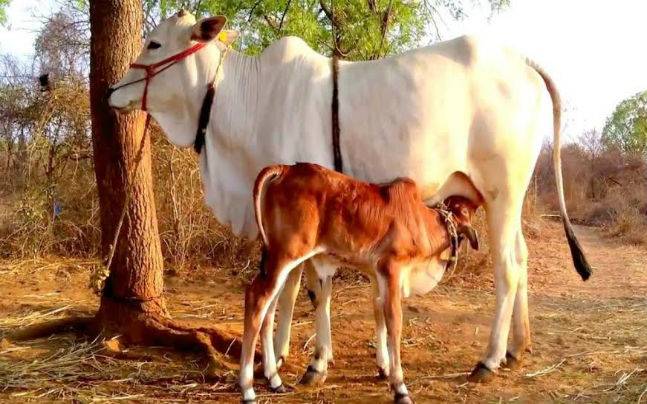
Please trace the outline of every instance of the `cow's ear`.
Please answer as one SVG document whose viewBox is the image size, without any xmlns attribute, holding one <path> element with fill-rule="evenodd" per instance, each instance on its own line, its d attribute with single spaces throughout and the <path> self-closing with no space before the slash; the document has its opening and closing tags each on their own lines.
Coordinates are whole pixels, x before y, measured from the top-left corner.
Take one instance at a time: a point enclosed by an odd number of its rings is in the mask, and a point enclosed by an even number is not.
<svg viewBox="0 0 647 404">
<path fill-rule="evenodd" d="M 196 41 L 207 42 L 215 39 L 222 30 L 227 20 L 225 16 L 217 16 L 213 17 L 210 17 L 199 20 L 193 27 L 192 32 L 191 39 Z"/>
<path fill-rule="evenodd" d="M 232 30 L 223 30 L 217 36 L 218 40 L 228 47 L 229 46 L 234 42 L 235 42 L 239 35 L 238 31 Z"/>
</svg>

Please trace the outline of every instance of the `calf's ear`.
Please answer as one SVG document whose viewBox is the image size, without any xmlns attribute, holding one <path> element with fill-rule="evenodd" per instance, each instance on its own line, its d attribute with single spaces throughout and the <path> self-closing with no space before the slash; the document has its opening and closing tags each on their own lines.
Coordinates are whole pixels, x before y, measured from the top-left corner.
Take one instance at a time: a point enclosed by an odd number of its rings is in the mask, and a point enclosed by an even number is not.
<svg viewBox="0 0 647 404">
<path fill-rule="evenodd" d="M 207 42 L 217 38 L 219 33 L 221 32 L 227 20 L 225 16 L 216 16 L 205 18 L 200 20 L 193 26 L 192 31 L 191 39 L 197 41 L 203 42 Z"/>
<path fill-rule="evenodd" d="M 462 225 L 458 230 L 458 234 L 465 236 L 469 242 L 471 247 L 475 250 L 479 250 L 479 244 L 478 233 L 472 226 L 468 225 Z"/>
</svg>

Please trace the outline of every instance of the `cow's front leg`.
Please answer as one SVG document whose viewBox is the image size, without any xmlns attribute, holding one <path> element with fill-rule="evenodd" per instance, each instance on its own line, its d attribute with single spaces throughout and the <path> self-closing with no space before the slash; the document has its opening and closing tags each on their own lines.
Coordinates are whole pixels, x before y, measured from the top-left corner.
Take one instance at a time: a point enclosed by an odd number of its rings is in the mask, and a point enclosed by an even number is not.
<svg viewBox="0 0 647 404">
<path fill-rule="evenodd" d="M 401 365 L 400 346 L 402 327 L 401 290 L 400 269 L 398 264 L 394 262 L 385 262 L 378 270 L 378 286 L 383 307 L 384 317 L 386 322 L 387 334 L 387 343 L 390 360 L 390 371 L 389 380 L 390 386 L 394 394 L 394 402 L 398 404 L 408 404 L 413 403 L 403 379 L 403 373 Z"/>
<path fill-rule="evenodd" d="M 509 332 L 512 313 L 518 289 L 521 268 L 517 259 L 516 248 L 516 236 L 520 225 L 521 203 L 516 204 L 510 204 L 506 207 L 502 206 L 494 207 L 487 211 L 491 242 L 495 276 L 496 302 L 496 310 L 485 358 L 477 364 L 468 377 L 470 382 L 485 382 L 491 377 L 493 371 L 497 370 L 501 363 L 505 361 L 508 336 Z"/>
<path fill-rule="evenodd" d="M 315 308 L 315 348 L 313 356 L 309 365 L 304 375 L 301 380 L 302 384 L 308 385 L 323 384 L 327 376 L 328 362 L 333 360 L 332 349 L 330 315 L 330 305 L 332 290 L 332 275 L 327 275 L 317 281 L 318 285 L 316 288 L 316 297 L 313 301 Z"/>
</svg>

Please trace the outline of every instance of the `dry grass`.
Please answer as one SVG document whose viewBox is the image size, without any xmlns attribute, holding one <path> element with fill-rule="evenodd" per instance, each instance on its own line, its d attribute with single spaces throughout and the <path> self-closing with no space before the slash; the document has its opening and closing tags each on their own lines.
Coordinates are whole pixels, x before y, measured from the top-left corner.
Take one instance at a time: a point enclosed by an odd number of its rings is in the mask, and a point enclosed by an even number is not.
<svg viewBox="0 0 647 404">
<path fill-rule="evenodd" d="M 492 383 L 485 385 L 466 385 L 464 377 L 486 346 L 494 300 L 489 265 L 472 274 L 471 267 L 459 269 L 463 272 L 425 296 L 408 299 L 404 305 L 403 361 L 409 387 L 419 402 L 440 401 L 496 402 L 501 401 L 540 402 L 636 402 L 647 387 L 647 325 L 645 296 L 647 287 L 644 271 L 647 253 L 644 249 L 614 242 L 589 229 L 580 229 L 583 244 L 597 270 L 590 281 L 582 284 L 568 262 L 568 252 L 560 225 L 549 221 L 532 223 L 542 237 L 529 237 L 530 259 L 530 299 L 534 352 L 519 371 L 501 371 Z M 217 383 L 208 382 L 203 375 L 206 365 L 198 355 L 177 354 L 164 349 L 131 347 L 117 356 L 101 342 L 63 336 L 25 343 L 4 344 L 0 348 L 0 380 L 12 382 L 0 392 L 0 399 L 18 401 L 66 400 L 95 401 L 170 401 L 211 400 L 238 402 L 234 370 Z M 332 319 L 335 362 L 324 387 L 311 389 L 300 388 L 280 397 L 281 402 L 389 402 L 387 383 L 375 380 L 373 326 L 369 284 L 346 273 L 335 280 L 332 304 Z M 0 329 L 5 330 L 37 321 L 57 318 L 72 310 L 89 310 L 96 304 L 96 297 L 86 288 L 89 264 L 78 260 L 5 262 L 0 267 Z M 176 317 L 229 325 L 240 331 L 244 282 L 226 270 L 205 268 L 186 277 L 168 277 L 166 292 L 171 313 Z M 285 382 L 295 385 L 313 350 L 312 308 L 304 294 L 299 299 L 294 319 L 291 366 L 281 372 Z M 268 394 L 260 380 L 257 391 L 271 401 L 280 399 Z M 62 278 L 61 271 L 68 271 L 70 278 Z"/>
<path fill-rule="evenodd" d="M 565 147 L 562 152 L 566 200 L 571 218 L 578 223 L 603 227 L 610 237 L 619 238 L 633 244 L 647 244 L 647 162 L 644 156 L 621 153 L 615 150 L 605 149 L 591 144 L 596 139 L 586 138 L 579 144 L 572 144 Z M 551 158 L 551 148 L 546 146 L 540 155 L 531 189 L 536 190 L 539 202 L 549 213 L 558 212 Z"/>
</svg>

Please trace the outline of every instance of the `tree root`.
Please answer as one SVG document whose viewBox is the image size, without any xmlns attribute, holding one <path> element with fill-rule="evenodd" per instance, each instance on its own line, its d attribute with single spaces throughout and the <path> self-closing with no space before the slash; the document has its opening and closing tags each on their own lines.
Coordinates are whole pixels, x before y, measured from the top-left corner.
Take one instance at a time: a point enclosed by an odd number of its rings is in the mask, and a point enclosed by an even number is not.
<svg viewBox="0 0 647 404">
<path fill-rule="evenodd" d="M 204 353 L 208 361 L 207 377 L 219 379 L 226 373 L 238 368 L 231 360 L 237 361 L 241 351 L 241 341 L 240 337 L 216 327 L 195 326 L 189 322 L 173 320 L 169 317 L 163 300 L 134 303 L 127 303 L 104 297 L 98 312 L 93 316 L 75 315 L 30 326 L 17 330 L 8 336 L 9 340 L 18 341 L 46 337 L 56 333 L 73 332 L 86 335 L 92 338 L 99 336 L 109 339 L 113 336 L 118 336 L 118 342 L 111 344 L 105 344 L 107 351 L 116 357 L 124 357 L 121 345 L 158 345 L 180 350 L 198 350 Z"/>
<path fill-rule="evenodd" d="M 94 320 L 94 316 L 88 316 L 74 315 L 68 317 L 44 322 L 24 327 L 13 332 L 8 335 L 8 339 L 14 341 L 21 341 L 39 338 L 47 337 L 54 334 L 69 332 L 74 332 L 83 334 L 87 333 L 89 326 Z"/>
</svg>

